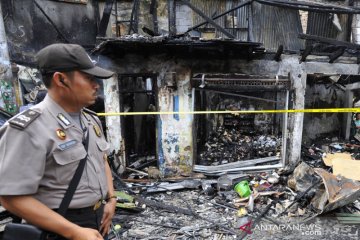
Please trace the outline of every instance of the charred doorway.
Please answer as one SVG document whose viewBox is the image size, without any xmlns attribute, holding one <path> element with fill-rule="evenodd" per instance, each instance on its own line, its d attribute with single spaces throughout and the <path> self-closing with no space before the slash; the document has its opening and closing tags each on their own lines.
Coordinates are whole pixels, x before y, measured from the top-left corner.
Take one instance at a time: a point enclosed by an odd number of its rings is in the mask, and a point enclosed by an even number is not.
<svg viewBox="0 0 360 240">
<path fill-rule="evenodd" d="M 195 110 L 200 111 L 224 111 L 231 110 L 235 111 L 258 110 L 264 110 L 264 113 L 250 114 L 211 114 L 197 115 L 195 119 L 196 139 L 196 162 L 200 165 L 219 165 L 246 160 L 261 159 L 267 158 L 274 161 L 267 162 L 275 165 L 279 163 L 284 164 L 286 151 L 286 142 L 287 120 L 287 113 L 279 114 L 267 112 L 269 110 L 273 110 L 288 109 L 290 81 L 288 77 L 253 76 L 234 74 L 230 75 L 224 74 L 194 74 L 192 81 L 195 90 Z"/>
<path fill-rule="evenodd" d="M 122 116 L 121 123 L 122 135 L 125 140 L 125 147 L 126 159 L 129 164 L 137 160 L 142 159 L 148 160 L 151 159 L 155 159 L 156 149 L 156 115 L 145 115 L 130 116 Z M 156 106 L 156 74 L 124 74 L 119 76 L 120 102 L 120 106 L 121 112 L 153 112 L 157 111 Z"/>
</svg>

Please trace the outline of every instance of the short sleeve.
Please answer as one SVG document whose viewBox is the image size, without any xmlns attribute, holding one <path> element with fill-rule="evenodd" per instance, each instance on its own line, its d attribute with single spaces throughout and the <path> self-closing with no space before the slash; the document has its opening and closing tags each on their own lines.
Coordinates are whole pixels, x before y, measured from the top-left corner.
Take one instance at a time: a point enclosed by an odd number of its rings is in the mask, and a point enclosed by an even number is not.
<svg viewBox="0 0 360 240">
<path fill-rule="evenodd" d="M 45 144 L 41 144 L 38 139 L 33 138 L 26 130 L 18 130 L 7 124 L 0 129 L 0 147 L 1 151 L 0 156 L 0 195 L 22 195 L 33 194 L 37 192 L 39 185 L 44 173 L 46 160 L 46 149 Z"/>
</svg>

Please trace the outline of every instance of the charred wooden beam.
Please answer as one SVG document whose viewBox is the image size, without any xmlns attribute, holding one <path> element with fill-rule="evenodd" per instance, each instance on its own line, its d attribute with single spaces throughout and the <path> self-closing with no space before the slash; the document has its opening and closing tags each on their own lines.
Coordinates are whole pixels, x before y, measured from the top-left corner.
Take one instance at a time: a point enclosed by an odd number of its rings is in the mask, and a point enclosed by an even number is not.
<svg viewBox="0 0 360 240">
<path fill-rule="evenodd" d="M 354 15 L 352 14 L 350 14 L 346 17 L 348 18 L 347 21 L 346 27 L 347 31 L 345 40 L 350 42 L 351 41 L 352 31 L 351 32 L 353 21 L 353 17 Z M 348 2 L 348 6 L 351 8 L 355 7 L 354 6 L 354 0 L 349 0 Z"/>
<path fill-rule="evenodd" d="M 315 183 L 311 183 L 313 184 L 309 186 L 306 190 L 301 193 L 297 194 L 294 201 L 282 211 L 279 215 L 280 216 L 281 216 L 286 213 L 289 209 L 303 197 L 304 197 L 306 193 L 307 193 L 313 188 L 317 185 L 320 184 L 322 179 L 320 178 L 316 178 L 314 182 Z"/>
<path fill-rule="evenodd" d="M 155 35 L 159 35 L 158 20 L 157 12 L 157 8 L 158 4 L 157 5 L 157 0 L 152 0 L 150 6 L 150 14 L 152 15 L 153 19 L 153 30 Z"/>
<path fill-rule="evenodd" d="M 300 39 L 311 40 L 323 43 L 334 45 L 341 47 L 346 47 L 347 49 L 360 50 L 360 45 L 343 41 L 336 40 L 331 38 L 322 37 L 313 35 L 305 34 L 299 34 L 298 36 Z"/>
<path fill-rule="evenodd" d="M 278 48 L 276 53 L 274 57 L 274 60 L 278 62 L 281 61 L 281 54 L 282 54 L 284 49 L 283 45 L 280 45 Z"/>
<path fill-rule="evenodd" d="M 118 18 L 118 1 L 116 0 L 115 3 L 115 23 L 116 33 L 116 37 L 119 37 L 120 35 L 119 23 Z"/>
<path fill-rule="evenodd" d="M 327 4 L 312 3 L 308 2 L 294 1 L 271 0 L 270 0 L 253 0 L 255 1 L 262 4 L 278 7 L 281 7 L 291 9 L 301 10 L 314 12 L 323 13 L 327 13 L 348 14 L 358 14 L 360 13 L 360 9 L 352 7 L 352 8 L 347 7 L 343 7 Z"/>
<path fill-rule="evenodd" d="M 346 48 L 344 47 L 340 47 L 339 49 L 332 53 L 329 57 L 329 63 L 332 63 L 341 56 L 342 56 L 345 51 Z"/>
<path fill-rule="evenodd" d="M 169 36 L 175 36 L 176 34 L 176 7 L 175 0 L 168 0 L 168 11 L 169 29 Z"/>
<path fill-rule="evenodd" d="M 301 57 L 299 61 L 299 63 L 306 61 L 307 56 L 311 54 L 312 51 L 314 46 L 312 45 L 307 45 L 304 51 L 302 52 Z"/>
<path fill-rule="evenodd" d="M 143 31 L 153 37 L 154 36 L 158 35 L 156 34 L 155 33 L 155 32 L 147 27 L 145 25 L 142 29 Z"/>
<path fill-rule="evenodd" d="M 253 1 L 251 0 L 247 1 L 246 1 L 242 3 L 237 6 L 230 9 L 222 13 L 211 18 L 213 20 L 215 20 L 229 13 L 234 11 L 247 5 L 251 3 Z M 205 22 L 202 22 L 190 28 L 186 31 L 186 33 L 191 31 L 204 25 L 208 23 L 208 21 L 203 21 Z"/>
<path fill-rule="evenodd" d="M 216 28 L 228 37 L 234 39 L 235 39 L 235 36 L 223 28 L 223 27 L 216 23 L 216 22 L 206 15 L 204 13 L 189 2 L 185 0 L 178 0 L 181 2 L 186 5 L 190 8 L 195 12 L 206 20 Z"/>
<path fill-rule="evenodd" d="M 190 215 L 190 216 L 194 215 L 193 212 L 188 209 L 181 208 L 171 205 L 164 204 L 163 202 L 159 202 L 147 199 L 140 196 L 135 196 L 134 198 L 139 202 L 153 208 L 161 209 L 174 213 L 178 213 L 186 215 Z"/>
<path fill-rule="evenodd" d="M 139 4 L 140 4 L 139 0 L 134 0 L 133 6 L 130 19 L 130 24 L 128 33 L 129 35 L 131 34 L 131 30 L 133 30 L 134 33 L 137 33 L 138 31 L 138 14 Z"/>
<path fill-rule="evenodd" d="M 106 33 L 106 31 L 109 21 L 112 9 L 114 2 L 114 0 L 107 0 L 105 4 L 105 9 L 104 7 L 103 15 L 100 22 L 98 32 L 98 36 L 101 37 L 105 37 Z M 117 13 L 117 8 L 116 11 Z"/>
</svg>

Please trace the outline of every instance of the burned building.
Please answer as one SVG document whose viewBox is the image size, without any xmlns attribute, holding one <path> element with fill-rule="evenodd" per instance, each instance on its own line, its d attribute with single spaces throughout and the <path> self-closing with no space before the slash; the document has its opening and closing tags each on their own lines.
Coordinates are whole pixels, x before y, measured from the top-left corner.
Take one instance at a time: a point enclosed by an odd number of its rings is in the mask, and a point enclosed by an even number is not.
<svg viewBox="0 0 360 240">
<path fill-rule="evenodd" d="M 357 45 L 350 43 L 351 29 L 351 13 L 357 13 L 358 9 L 339 5 L 330 5 L 325 1 L 317 3 L 300 2 L 264 1 L 117 1 L 107 32 L 107 37 L 98 39 L 100 43 L 94 53 L 99 55 L 100 61 L 117 72 L 119 77 L 105 83 L 106 103 L 107 112 L 159 112 L 161 115 L 123 116 L 111 116 L 107 117 L 111 143 L 129 163 L 154 152 L 160 168 L 165 176 L 188 174 L 194 169 L 211 169 L 203 165 L 218 165 L 251 160 L 258 161 L 256 166 L 238 164 L 237 171 L 252 169 L 270 169 L 297 162 L 300 158 L 302 140 L 311 141 L 324 134 L 332 134 L 338 137 L 345 137 L 349 125 L 343 120 L 352 114 L 329 113 L 275 112 L 270 110 L 297 110 L 319 108 L 337 108 L 352 107 L 347 88 L 356 81 L 358 72 L 357 55 Z M 223 113 L 226 111 L 245 111 L 239 114 Z"/>
<path fill-rule="evenodd" d="M 326 112 L 322 113 L 303 113 L 303 109 L 344 108 L 353 107 L 353 100 L 358 94 L 358 20 L 359 9 L 351 5 L 353 1 L 316 1 L 246 0 L 205 0 L 90 1 L 43 1 L 34 5 L 23 0 L 14 4 L 28 4 L 35 14 L 29 21 L 35 24 L 41 22 L 51 29 L 59 39 L 44 39 L 28 48 L 26 44 L 17 44 L 18 35 L 11 31 L 15 14 L 20 14 L 22 22 L 28 20 L 25 16 L 11 8 L 3 9 L 5 28 L 8 34 L 10 58 L 21 64 L 25 61 L 19 57 L 19 50 L 27 50 L 31 60 L 32 53 L 43 45 L 57 41 L 79 43 L 87 47 L 102 66 L 109 68 L 116 72 L 117 76 L 104 82 L 104 96 L 108 139 L 119 161 L 128 166 L 139 160 L 150 161 L 157 160 L 162 176 L 189 175 L 193 169 L 203 171 L 217 165 L 234 164 L 236 171 L 270 169 L 296 163 L 300 158 L 302 141 L 310 142 L 323 135 L 350 138 L 351 113 Z M 64 7 L 83 14 L 73 27 L 58 23 L 56 18 Z M 75 28 L 88 29 L 80 34 Z M 28 42 L 34 42 L 30 36 Z"/>
</svg>

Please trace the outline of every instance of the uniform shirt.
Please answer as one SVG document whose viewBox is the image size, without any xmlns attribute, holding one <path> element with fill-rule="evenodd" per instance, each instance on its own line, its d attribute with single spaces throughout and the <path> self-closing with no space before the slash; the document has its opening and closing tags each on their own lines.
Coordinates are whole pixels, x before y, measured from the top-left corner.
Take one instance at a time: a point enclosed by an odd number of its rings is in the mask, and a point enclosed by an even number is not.
<svg viewBox="0 0 360 240">
<path fill-rule="evenodd" d="M 41 114 L 35 120 L 22 129 L 17 128 L 7 122 L 0 130 L 0 195 L 31 195 L 52 209 L 58 208 L 79 163 L 87 154 L 82 142 L 86 133 L 74 121 L 50 96 L 46 96 L 43 102 L 31 108 L 31 110 Z M 88 158 L 81 179 L 70 204 L 69 208 L 81 208 L 94 205 L 99 200 L 105 198 L 108 190 L 107 181 L 105 170 L 106 153 L 109 147 L 99 126 L 100 122 L 97 118 L 82 111 L 81 116 L 82 127 L 89 133 L 89 139 Z M 21 112 L 12 119 L 20 121 L 24 119 Z"/>
</svg>

